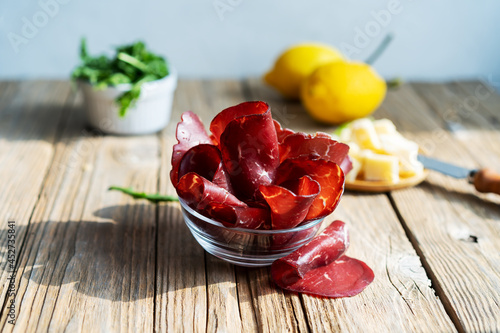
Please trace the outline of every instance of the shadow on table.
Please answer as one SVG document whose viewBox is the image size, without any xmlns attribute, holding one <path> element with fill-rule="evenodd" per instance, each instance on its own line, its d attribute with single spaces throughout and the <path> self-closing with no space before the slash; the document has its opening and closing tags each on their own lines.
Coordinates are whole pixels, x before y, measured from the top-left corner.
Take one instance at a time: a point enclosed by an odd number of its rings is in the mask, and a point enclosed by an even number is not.
<svg viewBox="0 0 500 333">
<path fill-rule="evenodd" d="M 428 179 L 423 184 L 427 189 L 428 192 L 433 193 L 439 193 L 445 196 L 448 201 L 460 203 L 466 209 L 483 218 L 493 218 L 496 220 L 500 220 L 500 195 L 492 194 L 493 193 L 486 194 L 480 193 L 474 190 L 472 184 L 470 192 L 454 190 L 443 186 Z"/>
<path fill-rule="evenodd" d="M 124 302 L 153 297 L 155 292 L 159 294 L 206 284 L 205 253 L 193 238 L 182 220 L 179 208 L 175 205 L 158 206 L 158 213 L 154 205 L 145 204 L 129 205 L 105 207 L 94 212 L 96 220 L 66 221 L 47 221 L 31 224 L 25 243 L 24 255 L 30 254 L 28 260 L 19 257 L 20 263 L 27 262 L 26 269 L 19 268 L 17 273 L 39 285 L 60 287 L 59 294 L 68 296 L 75 291 L 89 296 Z M 26 232 L 25 227 L 20 226 L 16 230 L 20 240 Z M 156 223 L 156 215 L 166 218 Z M 6 245 L 2 244 L 2 252 L 7 252 Z"/>
<path fill-rule="evenodd" d="M 252 268 L 236 267 L 206 253 L 194 239 L 183 221 L 178 204 L 171 204 L 155 206 L 148 203 L 105 207 L 94 212 L 95 219 L 35 222 L 31 224 L 24 244 L 23 257 L 18 259 L 20 263 L 27 263 L 24 269 L 19 267 L 18 272 L 34 288 L 32 284 L 56 287 L 56 292 L 52 287 L 52 297 L 75 297 L 74 292 L 93 297 L 123 302 L 131 302 L 172 292 L 203 286 L 214 286 L 221 285 L 221 292 L 225 293 L 225 288 L 236 288 L 236 283 L 254 286 L 248 295 L 239 290 L 240 302 L 251 302 L 254 297 L 276 292 L 276 288 L 271 282 L 268 268 Z M 19 240 L 26 234 L 26 227 L 20 226 L 15 229 Z M 7 251 L 6 245 L 2 244 L 1 250 L 5 257 Z M 156 215 L 160 220 L 156 224 Z M 27 261 L 24 255 L 29 255 Z"/>
</svg>

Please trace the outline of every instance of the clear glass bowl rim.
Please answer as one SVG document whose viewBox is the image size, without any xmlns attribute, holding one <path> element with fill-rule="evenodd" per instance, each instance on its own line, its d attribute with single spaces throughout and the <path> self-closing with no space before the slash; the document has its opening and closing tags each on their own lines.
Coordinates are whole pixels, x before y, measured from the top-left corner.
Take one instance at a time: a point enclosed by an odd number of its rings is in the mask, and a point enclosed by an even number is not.
<svg viewBox="0 0 500 333">
<path fill-rule="evenodd" d="M 261 230 L 245 228 L 232 228 L 224 226 L 223 224 L 219 222 L 202 215 L 190 207 L 179 197 L 179 201 L 183 209 L 185 209 L 188 213 L 205 222 L 218 227 L 223 228 L 230 231 L 246 233 L 265 235 L 270 235 L 290 233 L 302 231 L 313 227 L 324 220 L 324 217 L 310 221 L 305 224 L 289 229 L 267 230 Z"/>
</svg>

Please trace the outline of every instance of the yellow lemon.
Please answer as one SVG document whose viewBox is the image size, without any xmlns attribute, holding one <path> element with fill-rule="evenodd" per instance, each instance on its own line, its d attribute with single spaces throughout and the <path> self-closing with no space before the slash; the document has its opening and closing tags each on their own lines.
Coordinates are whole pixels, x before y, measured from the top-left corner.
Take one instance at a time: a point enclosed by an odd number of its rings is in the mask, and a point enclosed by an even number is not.
<svg viewBox="0 0 500 333">
<path fill-rule="evenodd" d="M 335 62 L 318 67 L 303 83 L 301 89 L 301 95 L 302 101 L 306 109 L 313 118 L 321 122 L 329 124 L 338 124 L 360 118 L 364 117 L 374 112 L 384 99 L 387 90 L 386 83 L 375 71 L 372 67 L 364 63 L 354 62 Z"/>
<path fill-rule="evenodd" d="M 305 43 L 295 45 L 283 52 L 276 61 L 273 68 L 264 76 L 264 80 L 280 92 L 286 97 L 296 99 L 300 98 L 300 87 L 303 81 L 318 67 L 327 63 L 342 60 L 344 60 L 340 52 L 330 46 L 318 43 Z"/>
</svg>

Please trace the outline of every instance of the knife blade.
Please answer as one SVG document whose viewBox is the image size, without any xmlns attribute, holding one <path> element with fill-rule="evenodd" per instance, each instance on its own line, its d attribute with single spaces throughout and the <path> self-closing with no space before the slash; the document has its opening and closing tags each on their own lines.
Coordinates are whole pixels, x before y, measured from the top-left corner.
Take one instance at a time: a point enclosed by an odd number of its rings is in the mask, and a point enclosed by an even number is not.
<svg viewBox="0 0 500 333">
<path fill-rule="evenodd" d="M 423 164 L 425 168 L 439 172 L 452 177 L 462 179 L 466 178 L 473 184 L 477 191 L 485 193 L 491 192 L 492 193 L 500 194 L 500 174 L 489 168 L 475 169 L 469 169 L 445 162 L 426 156 L 419 154 L 417 158 Z"/>
<path fill-rule="evenodd" d="M 417 159 L 423 164 L 426 169 L 434 170 L 449 176 L 460 179 L 473 177 L 473 175 L 479 170 L 473 169 L 469 169 L 465 168 L 445 162 L 426 156 L 419 154 Z"/>
</svg>

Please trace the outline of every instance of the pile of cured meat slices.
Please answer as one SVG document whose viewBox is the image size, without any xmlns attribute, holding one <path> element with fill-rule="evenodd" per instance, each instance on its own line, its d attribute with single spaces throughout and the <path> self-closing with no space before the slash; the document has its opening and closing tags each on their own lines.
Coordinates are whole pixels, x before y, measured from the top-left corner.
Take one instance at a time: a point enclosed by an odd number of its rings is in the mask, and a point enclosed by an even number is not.
<svg viewBox="0 0 500 333">
<path fill-rule="evenodd" d="M 332 139 L 329 135 L 322 133 L 311 135 L 282 128 L 280 124 L 272 119 L 270 107 L 266 102 L 244 102 L 224 110 L 211 121 L 209 136 L 198 116 L 191 112 L 185 112 L 177 126 L 177 144 L 173 146 L 171 180 L 180 198 L 199 213 L 220 222 L 227 227 L 259 229 L 289 229 L 311 220 L 321 219 L 333 212 L 339 202 L 344 190 L 344 174 L 350 171 L 352 166 L 348 156 L 349 147 Z M 281 288 L 332 297 L 349 296 L 357 294 L 373 280 L 373 272 L 364 263 L 342 255 L 348 246 L 347 232 L 342 222 L 334 222 L 324 232 L 290 255 L 275 262 L 271 269 L 273 278 Z"/>
</svg>

